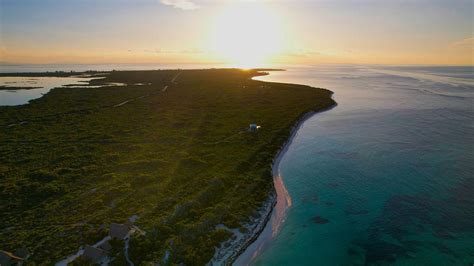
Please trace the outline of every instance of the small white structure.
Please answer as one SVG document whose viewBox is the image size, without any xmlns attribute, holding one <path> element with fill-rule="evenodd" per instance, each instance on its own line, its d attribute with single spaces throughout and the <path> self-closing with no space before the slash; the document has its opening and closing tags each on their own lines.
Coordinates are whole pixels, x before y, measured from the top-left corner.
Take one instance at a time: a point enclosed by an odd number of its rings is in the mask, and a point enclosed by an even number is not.
<svg viewBox="0 0 474 266">
<path fill-rule="evenodd" d="M 256 124 L 250 124 L 249 127 L 249 131 L 255 132 L 256 131 L 261 127 Z"/>
</svg>

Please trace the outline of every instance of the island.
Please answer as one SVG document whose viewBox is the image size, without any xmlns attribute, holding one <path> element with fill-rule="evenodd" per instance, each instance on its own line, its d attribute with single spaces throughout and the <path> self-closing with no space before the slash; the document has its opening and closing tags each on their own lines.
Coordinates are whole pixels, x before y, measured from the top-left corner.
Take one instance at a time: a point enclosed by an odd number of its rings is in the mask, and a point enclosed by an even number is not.
<svg viewBox="0 0 474 266">
<path fill-rule="evenodd" d="M 272 168 L 273 160 L 290 136 L 295 125 L 309 114 L 335 106 L 331 91 L 302 85 L 256 81 L 253 77 L 267 74 L 265 69 L 242 70 L 238 69 L 110 71 L 95 74 L 99 78 L 91 80 L 89 85 L 121 83 L 126 86 L 92 86 L 55 88 L 42 97 L 20 106 L 0 106 L 0 249 L 3 255 L 32 263 L 49 265 L 59 263 L 77 265 L 107 261 L 112 265 L 144 265 L 148 263 L 202 265 L 217 259 L 216 253 L 226 258 L 218 263 L 230 264 L 235 256 L 245 248 L 258 233 L 255 226 L 264 223 L 275 202 Z M 63 72 L 59 76 L 82 74 Z M 42 73 L 48 77 L 56 74 Z M 244 244 L 233 245 L 238 240 Z M 36 72 L 31 76 L 43 76 Z"/>
</svg>

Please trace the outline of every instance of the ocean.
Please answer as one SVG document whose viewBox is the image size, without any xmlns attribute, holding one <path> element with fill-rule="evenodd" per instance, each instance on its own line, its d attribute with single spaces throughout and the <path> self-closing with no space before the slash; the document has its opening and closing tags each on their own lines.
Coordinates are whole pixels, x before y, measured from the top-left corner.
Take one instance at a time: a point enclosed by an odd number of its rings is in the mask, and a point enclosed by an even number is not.
<svg viewBox="0 0 474 266">
<path fill-rule="evenodd" d="M 257 78 L 261 80 L 304 84 L 333 90 L 338 107 L 315 115 L 303 124 L 282 160 L 279 167 L 292 202 L 279 232 L 266 242 L 249 264 L 254 265 L 473 265 L 474 259 L 474 67 L 414 67 L 346 66 L 329 65 L 325 66 L 290 68 L 284 72 L 273 72 L 268 76 Z"/>
</svg>

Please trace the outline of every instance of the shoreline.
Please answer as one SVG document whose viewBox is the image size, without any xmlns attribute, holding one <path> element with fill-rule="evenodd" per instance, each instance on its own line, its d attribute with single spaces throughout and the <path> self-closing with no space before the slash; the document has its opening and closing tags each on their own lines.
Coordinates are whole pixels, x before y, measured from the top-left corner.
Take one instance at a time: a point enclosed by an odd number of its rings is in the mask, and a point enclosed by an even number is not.
<svg viewBox="0 0 474 266">
<path fill-rule="evenodd" d="M 5 108 L 3 134 L 9 138 L 12 132 L 33 139 L 59 139 L 67 134 L 71 141 L 50 143 L 55 157 L 62 158 L 65 150 L 69 158 L 84 157 L 83 165 L 96 165 L 80 176 L 86 177 L 105 176 L 84 187 L 77 187 L 74 179 L 78 174 L 70 160 L 62 160 L 60 165 L 46 165 L 44 172 L 38 172 L 33 159 L 42 154 L 40 149 L 21 149 L 29 143 L 13 138 L 5 144 L 13 169 L 18 166 L 16 152 L 24 152 L 23 157 L 32 159 L 17 170 L 29 177 L 21 186 L 34 182 L 37 172 L 48 179 L 57 178 L 61 189 L 54 199 L 78 205 L 76 209 L 63 213 L 72 221 L 111 221 L 107 210 L 143 214 L 143 224 L 156 224 L 155 208 L 166 206 L 166 212 L 156 214 L 172 224 L 160 232 L 160 237 L 176 239 L 179 246 L 172 250 L 153 244 L 157 240 L 155 236 L 147 236 L 142 243 L 143 251 L 149 254 L 158 250 L 172 255 L 173 263 L 208 264 L 218 250 L 218 260 L 231 264 L 248 250 L 252 250 L 252 244 L 264 233 L 275 212 L 282 218 L 291 201 L 281 179 L 274 172 L 301 125 L 316 112 L 334 104 L 330 91 L 303 85 L 256 81 L 250 79 L 255 76 L 269 74 L 236 69 L 190 71 L 183 82 L 185 86 L 174 86 L 171 96 L 155 97 L 141 101 L 144 96 L 162 93 L 161 86 L 168 87 L 165 96 L 170 91 L 169 80 L 176 71 L 132 72 L 114 72 L 107 78 L 112 82 L 123 82 L 133 87 L 106 89 L 57 89 L 46 97 L 27 107 Z M 155 186 L 155 178 L 148 178 L 158 169 L 174 171 L 177 165 L 168 163 L 165 149 L 176 149 L 168 140 L 182 138 L 194 139 L 197 135 L 217 139 L 222 133 L 230 114 L 239 122 L 234 129 L 229 126 L 229 133 L 241 132 L 244 124 L 249 123 L 249 114 L 242 111 L 242 99 L 261 125 L 267 125 L 258 137 L 246 136 L 237 141 L 211 147 L 204 142 L 196 142 L 195 149 L 177 153 L 177 157 L 184 165 L 179 172 L 173 172 L 173 183 L 168 182 L 162 187 L 156 182 L 156 192 L 168 190 L 170 194 L 150 195 L 155 200 L 147 202 L 150 187 L 135 183 L 122 188 L 96 210 L 82 203 L 102 199 L 109 191 L 97 189 L 110 177 L 116 182 L 121 182 L 140 169 L 145 181 Z M 61 237 L 68 240 L 59 249 L 55 245 L 58 237 L 46 230 L 39 232 L 44 240 L 41 248 L 31 243 L 31 262 L 53 259 L 57 261 L 77 251 L 77 235 L 81 231 L 79 227 Z M 163 140 L 143 142 L 143 147 L 153 153 L 153 158 L 144 160 L 142 150 L 126 148 L 129 154 L 123 154 L 123 147 L 115 145 L 106 151 L 99 149 L 105 143 L 139 139 L 154 131 L 158 131 L 157 137 L 165 136 Z M 29 238 L 30 231 L 22 231 L 21 226 L 29 226 L 28 220 L 21 220 L 22 212 L 14 212 L 12 218 L 17 220 L 15 227 L 20 227 L 7 242 L 8 249 L 14 250 Z M 201 179 L 209 181 L 202 192 L 185 197 L 180 196 L 196 189 L 180 184 L 184 179 L 202 183 Z M 130 191 L 144 194 L 143 202 L 150 204 L 145 209 L 126 200 Z M 7 204 L 16 204 L 22 207 L 21 211 L 30 209 L 38 214 L 51 211 L 40 204 L 32 209 L 19 199 Z M 103 227 L 94 224 L 88 232 L 91 241 L 104 235 Z M 212 126 L 202 127 L 202 123 L 167 123 L 170 114 L 176 117 L 173 121 L 206 121 Z M 216 213 L 213 206 L 222 207 L 221 201 L 209 199 L 208 195 L 220 197 L 230 203 Z M 203 86 L 201 90 L 192 90 L 199 102 L 189 97 L 189 84 Z M 137 131 L 128 116 L 139 122 L 146 121 L 146 127 Z M 93 151 L 74 148 L 77 143 L 82 143 L 85 138 Z M 215 160 L 200 160 L 203 151 L 212 151 Z M 234 194 L 221 191 L 227 183 L 236 184 Z M 20 192 L 29 198 L 30 192 L 13 189 L 4 191 L 7 196 Z M 196 227 L 195 210 L 201 215 L 203 221 Z M 222 168 L 205 167 L 207 163 L 220 163 Z M 45 225 L 58 220 L 49 214 L 50 219 L 42 220 Z M 97 128 L 98 120 L 114 121 Z M 79 125 L 78 131 L 71 135 L 71 124 Z M 166 111 L 149 113 L 158 105 Z M 162 254 L 155 253 L 151 259 L 162 260 Z M 148 258 L 135 256 L 136 263 L 143 262 Z M 94 160 L 101 157 L 114 159 L 109 162 Z M 210 239 L 200 239 L 201 233 L 209 233 Z M 193 253 L 198 244 L 205 253 Z M 97 108 L 113 108 L 117 108 L 97 113 Z M 136 82 L 152 85 L 135 88 Z M 36 125 L 47 126 L 38 134 Z M 67 225 L 60 224 L 57 230 L 66 230 Z M 180 222 L 191 229 L 182 231 Z M 229 158 L 229 150 L 239 151 Z M 258 178 L 259 186 L 248 177 Z M 14 174 L 6 177 L 16 182 Z M 207 240 L 212 240 L 214 245 L 206 245 Z M 230 241 L 221 245 L 223 237 Z M 120 167 L 120 175 L 113 174 Z M 89 128 L 94 128 L 92 139 Z M 43 195 L 47 201 L 51 196 Z M 91 244 L 87 238 L 83 243 Z M 196 108 L 204 111 L 196 113 Z M 131 98 L 134 106 L 129 105 Z M 190 129 L 184 132 L 180 128 Z M 244 183 L 244 189 L 238 188 Z"/>
<path fill-rule="evenodd" d="M 217 249 L 214 256 L 207 265 L 247 265 L 261 252 L 268 240 L 275 236 L 279 231 L 286 218 L 286 213 L 291 204 L 291 198 L 285 186 L 280 173 L 279 168 L 282 159 L 288 150 L 299 130 L 305 122 L 315 115 L 323 112 L 328 111 L 337 106 L 336 101 L 334 104 L 322 109 L 305 113 L 298 119 L 290 130 L 290 134 L 287 140 L 281 147 L 272 161 L 272 173 L 274 186 L 269 196 L 260 209 L 259 216 L 246 226 L 248 232 L 243 234 L 235 230 L 229 230 L 234 232 L 237 237 L 222 243 L 223 248 Z M 333 92 L 330 93 L 332 98 Z"/>
</svg>

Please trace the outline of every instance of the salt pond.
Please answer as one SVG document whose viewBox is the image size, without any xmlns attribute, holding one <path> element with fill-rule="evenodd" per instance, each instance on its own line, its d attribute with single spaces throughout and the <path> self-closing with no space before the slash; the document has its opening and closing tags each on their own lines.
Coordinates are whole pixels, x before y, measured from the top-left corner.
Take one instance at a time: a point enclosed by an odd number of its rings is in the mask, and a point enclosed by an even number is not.
<svg viewBox="0 0 474 266">
<path fill-rule="evenodd" d="M 88 85 L 90 80 L 100 78 L 100 77 L 83 76 L 61 77 L 23 77 L 7 76 L 5 77 L 0 77 L 0 102 L 0 106 L 12 106 L 26 104 L 31 100 L 39 98 L 50 91 L 51 89 L 59 87 L 91 87 L 112 86 L 110 85 L 118 86 L 125 85 L 123 84 L 109 84 L 97 86 Z"/>
</svg>

